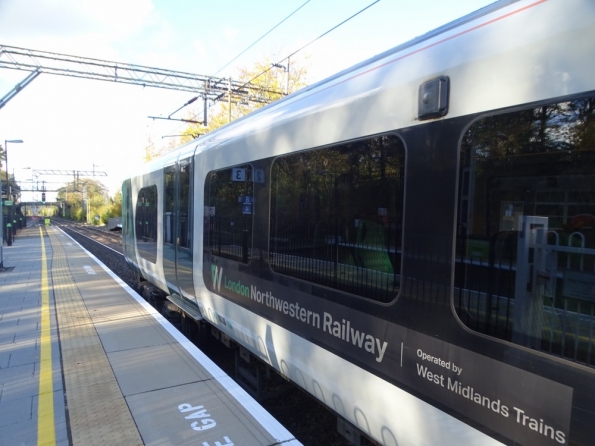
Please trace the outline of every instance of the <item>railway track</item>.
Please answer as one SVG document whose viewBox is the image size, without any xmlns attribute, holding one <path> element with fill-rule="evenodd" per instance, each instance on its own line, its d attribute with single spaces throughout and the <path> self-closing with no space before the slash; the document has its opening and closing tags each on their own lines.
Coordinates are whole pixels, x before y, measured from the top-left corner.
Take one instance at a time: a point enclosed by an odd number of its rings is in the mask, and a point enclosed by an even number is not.
<svg viewBox="0 0 595 446">
<path fill-rule="evenodd" d="M 51 220 L 52 224 L 66 230 L 73 231 L 91 239 L 121 254 L 122 254 L 122 239 L 121 232 L 111 232 L 101 227 L 90 226 L 64 219 L 52 217 Z"/>
<path fill-rule="evenodd" d="M 337 430 L 337 417 L 312 397 L 297 387 L 283 379 L 275 373 L 271 373 L 272 377 L 266 390 L 273 396 L 259 401 L 261 405 L 286 427 L 305 446 L 349 446 L 353 444 L 346 440 Z M 149 298 L 152 287 L 145 282 L 140 286 L 124 258 L 121 247 L 121 235 L 111 233 L 101 228 L 91 227 L 67 220 L 51 217 L 52 225 L 58 226 L 112 270 L 119 277 L 151 303 L 175 326 L 197 345 L 197 339 L 189 336 L 184 326 L 184 318 L 167 301 L 162 306 Z M 236 359 L 238 347 L 228 348 L 208 335 L 207 342 L 201 342 L 200 349 L 231 377 L 241 384 L 236 375 L 237 366 Z M 363 438 L 361 445 L 372 445 Z"/>
</svg>

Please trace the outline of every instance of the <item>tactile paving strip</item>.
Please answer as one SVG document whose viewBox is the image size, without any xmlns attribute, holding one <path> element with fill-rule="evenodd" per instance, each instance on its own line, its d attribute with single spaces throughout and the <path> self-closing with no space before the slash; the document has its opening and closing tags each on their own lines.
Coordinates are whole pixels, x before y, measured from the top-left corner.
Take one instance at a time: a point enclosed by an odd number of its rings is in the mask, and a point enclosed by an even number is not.
<svg viewBox="0 0 595 446">
<path fill-rule="evenodd" d="M 47 229 L 53 252 L 51 274 L 56 305 L 59 335 L 61 347 L 65 386 L 66 401 L 72 441 L 74 445 L 106 445 L 111 444 L 134 445 L 142 445 L 143 442 L 120 389 L 90 316 L 72 276 L 64 250 L 57 236 L 53 234 L 53 229 Z"/>
</svg>

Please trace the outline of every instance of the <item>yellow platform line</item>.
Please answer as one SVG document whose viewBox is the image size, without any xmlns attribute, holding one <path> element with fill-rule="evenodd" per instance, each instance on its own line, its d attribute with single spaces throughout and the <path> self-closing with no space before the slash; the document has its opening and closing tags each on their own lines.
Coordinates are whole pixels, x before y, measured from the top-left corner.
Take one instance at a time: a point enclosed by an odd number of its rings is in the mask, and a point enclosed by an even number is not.
<svg viewBox="0 0 595 446">
<path fill-rule="evenodd" d="M 41 240 L 42 265 L 41 272 L 41 325 L 40 348 L 40 369 L 39 388 L 38 411 L 38 446 L 45 445 L 56 445 L 54 414 L 53 368 L 52 360 L 51 327 L 50 309 L 49 286 L 45 245 L 42 229 L 39 228 Z"/>
</svg>

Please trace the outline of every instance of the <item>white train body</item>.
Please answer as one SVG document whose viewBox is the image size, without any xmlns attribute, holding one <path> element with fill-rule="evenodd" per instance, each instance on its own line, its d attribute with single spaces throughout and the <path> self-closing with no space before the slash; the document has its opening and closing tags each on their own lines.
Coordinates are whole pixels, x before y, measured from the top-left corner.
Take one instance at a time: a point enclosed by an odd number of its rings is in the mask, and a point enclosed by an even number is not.
<svg viewBox="0 0 595 446">
<path fill-rule="evenodd" d="M 196 140 L 148 164 L 124 183 L 124 245 L 129 262 L 141 275 L 169 294 L 177 293 L 198 309 L 207 321 L 314 396 L 378 443 L 389 445 L 585 444 L 595 442 L 595 428 L 586 421 L 595 411 L 595 372 L 588 330 L 577 335 L 574 357 L 554 341 L 560 328 L 544 327 L 554 314 L 593 328 L 593 302 L 570 285 L 571 276 L 587 287 L 594 283 L 592 269 L 570 274 L 571 266 L 553 273 L 567 298 L 579 299 L 582 307 L 553 305 L 540 310 L 540 332 L 523 329 L 518 283 L 512 310 L 504 314 L 505 293 L 472 292 L 458 283 L 460 265 L 467 264 L 465 285 L 495 265 L 487 253 L 496 250 L 506 221 L 521 214 L 549 219 L 550 233 L 557 217 L 527 211 L 528 199 L 519 200 L 518 174 L 501 174 L 482 206 L 480 188 L 485 183 L 473 164 L 483 162 L 479 150 L 467 171 L 463 167 L 463 142 L 479 133 L 478 120 L 556 104 L 575 104 L 572 100 L 589 100 L 595 96 L 595 3 L 591 0 L 528 0 L 495 5 L 302 90 Z M 291 277 L 297 266 L 280 272 L 279 253 L 271 247 L 282 238 L 269 213 L 264 224 L 253 223 L 240 258 L 221 258 L 221 233 L 205 243 L 207 221 L 215 221 L 219 208 L 205 201 L 205 188 L 221 178 L 209 174 L 248 167 L 256 192 L 259 160 L 276 171 L 264 169 L 267 203 L 258 204 L 259 192 L 246 199 L 245 213 L 255 220 L 273 209 L 269 181 L 279 181 L 277 160 L 295 154 L 378 136 L 393 135 L 404 162 L 401 206 L 395 226 L 382 219 L 384 208 L 378 207 L 379 228 L 401 227 L 395 247 L 386 250 L 398 288 L 393 297 L 382 302 L 325 284 L 313 285 L 317 298 L 307 298 L 308 279 Z M 166 208 L 166 168 L 179 173 L 183 165 L 189 166 L 191 193 L 170 184 L 171 190 L 189 196 L 192 218 Z M 590 157 L 585 171 L 527 174 L 531 183 L 565 184 L 570 175 L 580 175 L 583 193 L 594 192 L 588 170 L 595 171 Z M 501 225 L 481 239 L 460 235 L 462 220 L 470 228 L 485 217 Z M 139 203 L 154 207 L 155 229 L 139 237 Z M 335 233 L 325 237 L 327 247 L 337 253 L 362 248 Z M 181 259 L 182 243 L 191 263 L 169 265 L 168 249 Z M 341 194 L 338 174 L 328 174 L 334 187 L 328 195 Z M 345 233 L 360 231 L 361 220 L 348 221 Z M 465 173 L 470 171 L 475 194 L 466 194 Z M 342 262 L 344 271 L 362 271 L 359 263 Z M 594 248 L 584 243 L 581 248 L 588 265 Z M 580 216 L 592 213 L 589 199 L 582 202 Z M 180 243 L 179 238 L 188 220 L 192 233 Z M 287 263 L 302 255 L 284 248 Z M 458 252 L 469 253 L 473 245 L 478 258 L 465 259 Z M 539 338 L 538 349 L 521 335 Z M 521 264 L 519 242 L 515 243 L 517 265 Z M 564 214 L 561 226 L 569 225 L 572 215 Z M 430 115 L 419 113 L 428 99 Z M 520 276 L 520 265 L 498 270 L 514 271 Z M 503 209 L 503 214 L 493 218 L 491 209 Z M 482 307 L 488 294 L 492 300 L 489 308 Z M 484 214 L 463 218 L 481 208 Z M 371 258 L 369 246 L 361 258 Z M 458 251 L 462 239 L 468 248 Z M 187 288 L 174 278 L 187 280 Z M 576 206 L 569 201 L 559 208 Z M 496 157 L 492 165 L 505 162 Z"/>
</svg>

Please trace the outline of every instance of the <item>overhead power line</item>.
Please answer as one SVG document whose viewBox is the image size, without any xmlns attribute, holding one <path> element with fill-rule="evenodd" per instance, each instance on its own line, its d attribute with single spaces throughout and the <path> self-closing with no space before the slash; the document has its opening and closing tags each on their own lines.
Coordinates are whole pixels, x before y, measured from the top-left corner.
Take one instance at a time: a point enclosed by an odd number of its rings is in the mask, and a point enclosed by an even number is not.
<svg viewBox="0 0 595 446">
<path fill-rule="evenodd" d="M 249 85 L 252 85 L 252 82 L 256 79 L 269 71 L 274 67 L 279 65 L 283 61 L 293 56 L 310 45 L 328 34 L 352 19 L 371 7 L 381 0 L 376 0 L 356 13 L 341 22 L 319 36 L 292 53 L 275 63 L 271 64 L 271 66 L 240 86 L 241 89 L 245 88 Z M 224 96 L 220 95 L 214 100 L 216 101 L 220 100 Z"/>
<path fill-rule="evenodd" d="M 308 3 L 311 1 L 308 0 L 300 6 L 290 14 L 277 24 L 258 39 L 250 45 L 239 54 L 213 74 L 217 74 L 237 59 L 261 40 L 269 34 L 279 26 L 287 20 Z"/>
<path fill-rule="evenodd" d="M 256 44 L 278 27 L 312 0 L 307 0 L 290 14 L 250 45 L 231 60 L 213 74 L 216 75 L 236 60 Z M 180 107 L 169 115 L 168 118 L 161 118 L 159 119 L 175 120 L 192 123 L 201 123 L 194 120 L 178 119 L 170 118 L 173 114 L 195 101 L 199 97 L 195 97 Z M 206 125 L 206 105 L 203 114 L 203 125 Z M 149 118 L 158 119 L 158 118 L 150 116 Z"/>
<path fill-rule="evenodd" d="M 200 124 L 204 124 L 204 122 L 202 121 L 198 121 L 190 119 L 173 118 L 169 117 L 148 116 L 148 118 L 155 120 L 155 119 L 166 120 L 175 121 L 179 121 L 189 123 Z"/>
<path fill-rule="evenodd" d="M 325 32 L 287 56 L 279 60 L 278 62 L 271 64 L 271 66 L 240 86 L 244 88 L 250 85 L 256 79 L 269 71 L 273 68 L 279 66 L 281 62 L 293 56 L 310 45 L 346 23 L 371 7 L 381 0 L 376 0 L 371 3 L 357 12 Z M 228 90 L 214 99 L 208 109 L 212 107 L 216 101 L 224 100 L 222 99 L 229 94 Z M 306 2 L 297 9 L 279 24 L 280 24 L 296 12 L 308 2 Z M 191 120 L 195 120 L 201 113 L 196 113 L 188 119 Z M 205 107 L 203 114 L 203 118 L 206 117 L 207 108 Z M 265 36 L 275 28 L 266 33 L 261 38 Z M 250 48 L 249 46 L 244 52 Z M 253 43 L 259 42 L 257 41 Z"/>
<path fill-rule="evenodd" d="M 294 55 L 305 48 L 323 37 L 352 19 L 380 1 L 381 0 L 376 0 L 370 4 L 351 16 L 335 26 L 319 36 L 297 50 L 292 53 L 281 61 L 286 59 Z M 254 79 L 251 80 L 250 82 Z"/>
</svg>

